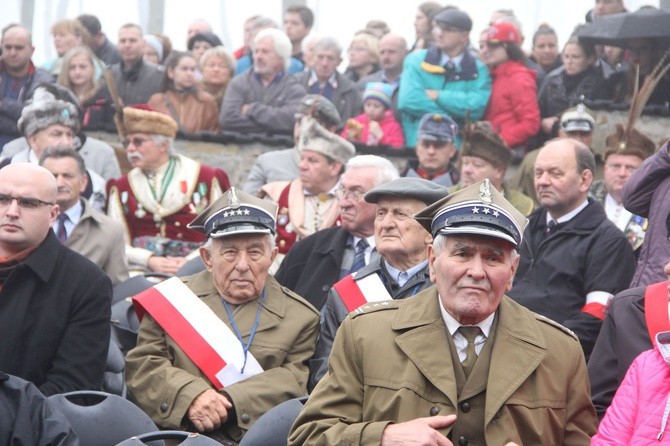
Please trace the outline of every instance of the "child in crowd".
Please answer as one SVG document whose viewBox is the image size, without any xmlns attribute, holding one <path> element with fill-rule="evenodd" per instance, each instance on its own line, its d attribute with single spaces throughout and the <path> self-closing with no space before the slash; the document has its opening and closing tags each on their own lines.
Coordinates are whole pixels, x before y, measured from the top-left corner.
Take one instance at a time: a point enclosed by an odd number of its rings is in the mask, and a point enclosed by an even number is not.
<svg viewBox="0 0 670 446">
<path fill-rule="evenodd" d="M 402 128 L 393 115 L 392 104 L 393 86 L 382 82 L 369 82 L 366 86 L 363 96 L 364 106 L 364 113 L 348 120 L 341 134 L 346 139 L 352 142 L 362 143 L 370 146 L 387 145 L 398 149 L 405 145 Z"/>
</svg>

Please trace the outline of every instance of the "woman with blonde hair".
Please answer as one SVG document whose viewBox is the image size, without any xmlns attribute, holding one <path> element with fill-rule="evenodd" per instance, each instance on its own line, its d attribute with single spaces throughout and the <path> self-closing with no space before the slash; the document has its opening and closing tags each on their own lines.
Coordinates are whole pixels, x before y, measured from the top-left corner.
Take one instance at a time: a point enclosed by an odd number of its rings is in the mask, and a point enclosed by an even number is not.
<svg viewBox="0 0 670 446">
<path fill-rule="evenodd" d="M 220 109 L 228 84 L 235 72 L 235 68 L 236 62 L 233 55 L 221 46 L 216 46 L 205 51 L 201 56 L 199 65 L 202 78 L 199 84 L 202 90 L 212 95 L 216 101 L 218 110 Z"/>
<path fill-rule="evenodd" d="M 72 19 L 66 19 L 55 22 L 51 29 L 55 50 L 56 48 L 57 57 L 46 63 L 42 67 L 44 70 L 49 72 L 55 76 L 59 76 L 61 69 L 63 56 L 70 50 L 78 46 L 84 45 L 89 36 L 88 32 L 78 20 Z"/>
<path fill-rule="evenodd" d="M 96 75 L 96 59 L 92 51 L 86 46 L 81 45 L 73 48 L 66 53 L 62 60 L 62 69 L 57 79 L 57 83 L 71 91 L 76 98 L 82 111 L 82 129 L 87 130 L 102 130 L 115 132 L 115 127 L 113 119 L 114 107 L 112 99 L 107 87 Z"/>
<path fill-rule="evenodd" d="M 349 65 L 344 74 L 353 81 L 357 82 L 363 77 L 379 70 L 379 39 L 376 37 L 366 32 L 360 32 L 354 36 L 348 49 Z"/>
</svg>

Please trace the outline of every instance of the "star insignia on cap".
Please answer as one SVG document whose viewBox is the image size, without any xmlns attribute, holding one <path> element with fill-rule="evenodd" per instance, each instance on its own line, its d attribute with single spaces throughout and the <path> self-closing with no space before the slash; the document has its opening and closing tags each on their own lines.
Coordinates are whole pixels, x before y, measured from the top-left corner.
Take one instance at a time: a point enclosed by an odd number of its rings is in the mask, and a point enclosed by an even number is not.
<svg viewBox="0 0 670 446">
<path fill-rule="evenodd" d="M 223 214 L 224 217 L 228 217 L 229 216 L 229 212 L 227 211 L 226 210 Z"/>
<path fill-rule="evenodd" d="M 492 215 L 495 217 L 499 217 L 500 213 L 496 210 L 494 210 Z"/>
<path fill-rule="evenodd" d="M 479 212 L 479 208 L 477 207 L 473 207 L 472 209 L 472 213 L 474 214 L 478 214 Z"/>
<path fill-rule="evenodd" d="M 490 209 L 485 207 L 484 209 L 483 207 L 483 213 L 488 215 L 491 211 Z"/>
<path fill-rule="evenodd" d="M 244 212 L 244 215 L 249 215 L 250 213 L 251 212 L 247 209 L 246 209 L 242 212 Z"/>
<path fill-rule="evenodd" d="M 243 216 L 243 211 L 240 209 L 239 208 L 236 212 L 236 214 L 241 216 L 242 214 Z"/>
</svg>

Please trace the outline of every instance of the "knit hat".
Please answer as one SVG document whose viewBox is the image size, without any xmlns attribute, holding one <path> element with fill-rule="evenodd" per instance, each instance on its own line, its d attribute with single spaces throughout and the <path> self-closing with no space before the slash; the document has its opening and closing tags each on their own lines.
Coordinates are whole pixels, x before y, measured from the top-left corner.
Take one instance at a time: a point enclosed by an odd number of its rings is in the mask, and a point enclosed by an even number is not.
<svg viewBox="0 0 670 446">
<path fill-rule="evenodd" d="M 17 124 L 19 130 L 23 135 L 28 136 L 54 125 L 62 125 L 71 128 L 76 134 L 79 130 L 80 123 L 78 119 L 78 114 L 77 107 L 70 102 L 56 98 L 54 94 L 49 91 L 44 87 L 38 87 L 35 91 L 31 102 L 23 110 Z"/>
<path fill-rule="evenodd" d="M 487 42 L 496 43 L 513 43 L 520 44 L 521 41 L 519 31 L 512 23 L 506 22 L 502 22 L 491 25 L 487 32 Z"/>
<path fill-rule="evenodd" d="M 153 110 L 153 108 L 144 104 L 131 105 L 133 106 L 124 107 L 123 112 L 123 128 L 121 132 L 124 135 L 135 133 L 141 133 L 162 135 L 174 138 L 177 132 L 178 126 L 174 119 L 167 115 Z"/>
<path fill-rule="evenodd" d="M 605 141 L 606 149 L 604 160 L 613 154 L 626 155 L 632 155 L 637 156 L 644 160 L 654 154 L 656 150 L 656 145 L 648 136 L 640 132 L 636 129 L 632 129 L 627 136 L 624 124 L 617 124 L 615 131 L 607 136 Z"/>
<path fill-rule="evenodd" d="M 144 41 L 156 52 L 159 61 L 162 61 L 164 57 L 164 49 L 162 40 L 158 37 L 152 34 L 147 34 L 143 36 Z"/>
<path fill-rule="evenodd" d="M 208 42 L 212 47 L 221 46 L 223 45 L 219 37 L 212 32 L 202 31 L 204 32 L 199 32 L 192 36 L 189 40 L 187 46 L 188 50 L 192 52 L 195 43 L 202 41 Z"/>
<path fill-rule="evenodd" d="M 370 82 L 366 84 L 365 89 L 363 96 L 363 101 L 370 99 L 375 99 L 382 103 L 386 109 L 390 109 L 392 106 L 392 97 L 394 89 L 392 85 L 382 82 Z"/>
<path fill-rule="evenodd" d="M 461 157 L 465 156 L 478 157 L 483 159 L 496 167 L 500 167 L 507 168 L 512 160 L 512 152 L 498 133 L 495 131 L 490 123 L 486 121 L 479 121 L 470 126 L 466 126 L 463 132 L 463 142 L 461 150 Z"/>
<path fill-rule="evenodd" d="M 344 164 L 355 155 L 355 149 L 353 145 L 338 135 L 329 131 L 323 127 L 314 118 L 306 118 L 306 122 L 302 125 L 298 147 L 298 151 L 309 150 L 320 153 L 332 159 L 340 162 Z"/>
</svg>

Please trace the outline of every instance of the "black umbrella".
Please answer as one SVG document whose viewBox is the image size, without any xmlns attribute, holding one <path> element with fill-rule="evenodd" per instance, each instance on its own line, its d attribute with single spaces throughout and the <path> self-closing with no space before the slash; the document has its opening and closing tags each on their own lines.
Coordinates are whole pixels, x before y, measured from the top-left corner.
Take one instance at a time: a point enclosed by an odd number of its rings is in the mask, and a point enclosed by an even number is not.
<svg viewBox="0 0 670 446">
<path fill-rule="evenodd" d="M 635 12 L 614 14 L 602 17 L 587 25 L 577 33 L 579 39 L 588 42 L 626 48 L 630 45 L 631 40 L 640 38 L 653 39 L 660 46 L 670 46 L 670 10 L 643 9 Z"/>
</svg>

